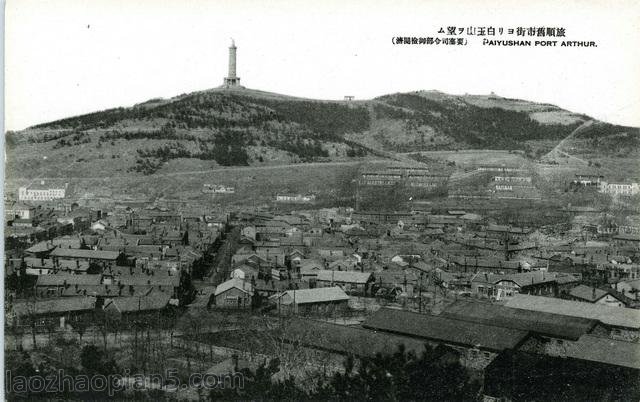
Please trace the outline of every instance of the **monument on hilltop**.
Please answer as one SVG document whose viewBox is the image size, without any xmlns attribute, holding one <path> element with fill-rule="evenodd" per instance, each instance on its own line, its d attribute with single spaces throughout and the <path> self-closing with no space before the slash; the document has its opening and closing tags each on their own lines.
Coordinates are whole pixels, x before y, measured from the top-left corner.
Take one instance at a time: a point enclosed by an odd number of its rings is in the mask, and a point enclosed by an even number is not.
<svg viewBox="0 0 640 402">
<path fill-rule="evenodd" d="M 229 57 L 228 72 L 228 76 L 224 78 L 224 87 L 233 87 L 240 86 L 240 78 L 236 76 L 236 53 L 237 49 L 234 41 L 232 37 L 231 41 L 231 45 L 229 48 Z"/>
</svg>

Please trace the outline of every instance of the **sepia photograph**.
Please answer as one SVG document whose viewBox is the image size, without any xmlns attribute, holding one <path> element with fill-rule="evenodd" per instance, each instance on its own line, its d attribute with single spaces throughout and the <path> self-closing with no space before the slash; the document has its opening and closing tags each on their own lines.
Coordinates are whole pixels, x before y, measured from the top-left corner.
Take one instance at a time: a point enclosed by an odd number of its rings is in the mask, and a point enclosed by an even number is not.
<svg viewBox="0 0 640 402">
<path fill-rule="evenodd" d="M 3 235 L 3 369 L 0 391 L 6 401 L 468 401 L 473 402 L 640 401 L 640 3 L 635 0 L 546 0 L 525 2 L 516 0 L 329 0 L 321 2 L 286 0 L 3 0 Z"/>
</svg>

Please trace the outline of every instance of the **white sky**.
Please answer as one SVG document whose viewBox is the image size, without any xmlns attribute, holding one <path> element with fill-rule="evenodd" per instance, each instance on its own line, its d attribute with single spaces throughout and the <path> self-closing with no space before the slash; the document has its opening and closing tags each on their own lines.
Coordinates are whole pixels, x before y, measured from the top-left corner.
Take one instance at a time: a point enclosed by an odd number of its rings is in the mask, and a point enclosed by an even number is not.
<svg viewBox="0 0 640 402">
<path fill-rule="evenodd" d="M 6 129 L 20 129 L 38 123 L 117 106 L 127 106 L 156 97 L 166 97 L 219 86 L 226 73 L 229 38 L 234 36 L 238 49 L 238 75 L 247 87 L 312 98 L 339 99 L 348 94 L 363 99 L 394 92 L 433 89 L 456 94 L 486 94 L 492 91 L 502 96 L 551 103 L 613 123 L 640 126 L 640 1 L 515 0 L 489 1 L 295 1 L 113 0 L 74 1 L 70 0 L 9 0 L 6 6 L 5 78 Z M 487 26 L 506 27 L 531 26 L 566 27 L 568 40 L 597 40 L 598 48 L 491 48 L 480 45 L 480 39 L 466 47 L 401 46 L 390 43 L 393 36 L 435 36 L 439 26 Z"/>
</svg>

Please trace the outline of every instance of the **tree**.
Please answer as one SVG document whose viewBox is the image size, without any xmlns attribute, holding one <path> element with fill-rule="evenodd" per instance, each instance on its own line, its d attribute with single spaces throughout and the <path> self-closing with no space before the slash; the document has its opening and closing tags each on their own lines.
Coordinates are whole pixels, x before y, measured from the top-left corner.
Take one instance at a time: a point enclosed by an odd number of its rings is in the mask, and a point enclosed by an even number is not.
<svg viewBox="0 0 640 402">
<path fill-rule="evenodd" d="M 95 345 L 87 345 L 82 348 L 80 355 L 80 360 L 82 368 L 84 369 L 84 373 L 89 375 L 98 374 L 107 375 L 117 373 L 118 369 L 114 359 L 106 359 L 106 353 L 101 350 Z"/>
<path fill-rule="evenodd" d="M 177 296 L 179 300 L 181 306 L 187 305 L 192 302 L 195 298 L 197 292 L 191 278 L 191 275 L 185 271 L 181 271 L 180 282 L 177 291 Z"/>
<path fill-rule="evenodd" d="M 241 389 L 225 387 L 212 390 L 209 396 L 213 399 L 281 400 L 359 400 L 363 401 L 392 400 L 421 400 L 438 401 L 477 400 L 480 389 L 479 382 L 471 379 L 469 372 L 458 363 L 459 356 L 453 349 L 442 346 L 434 348 L 427 347 L 425 352 L 418 356 L 412 352 L 407 352 L 401 347 L 394 353 L 363 357 L 348 356 L 344 363 L 344 370 L 336 372 L 327 382 L 321 380 L 313 386 L 303 387 L 297 384 L 294 377 L 282 371 L 280 359 L 276 358 L 262 364 L 254 371 L 245 368 L 236 371 L 243 375 L 245 386 Z M 276 373 L 283 379 L 273 380 Z"/>
<path fill-rule="evenodd" d="M 10 324 L 5 327 L 9 333 L 13 335 L 15 344 L 16 350 L 21 350 L 22 348 L 24 329 L 19 325 L 18 324 L 16 319 L 12 319 Z"/>
<path fill-rule="evenodd" d="M 102 336 L 103 340 L 103 345 L 106 353 L 108 345 L 107 342 L 107 335 L 111 332 L 117 333 L 119 328 L 120 318 L 116 313 L 109 311 L 101 310 L 101 309 L 94 312 L 93 317 L 93 321 L 98 331 Z"/>
<path fill-rule="evenodd" d="M 452 400 L 475 400 L 480 388 L 478 383 L 472 380 L 465 368 L 460 365 L 458 361 L 447 357 L 456 355 L 455 350 L 442 346 L 432 348 L 427 346 L 425 351 L 420 355 L 406 351 L 401 347 L 393 354 L 378 354 L 369 357 L 349 358 L 345 361 L 344 373 L 337 372 L 328 384 L 324 385 L 319 392 L 320 396 L 335 399 L 384 400 L 431 400 L 435 401 Z"/>
</svg>

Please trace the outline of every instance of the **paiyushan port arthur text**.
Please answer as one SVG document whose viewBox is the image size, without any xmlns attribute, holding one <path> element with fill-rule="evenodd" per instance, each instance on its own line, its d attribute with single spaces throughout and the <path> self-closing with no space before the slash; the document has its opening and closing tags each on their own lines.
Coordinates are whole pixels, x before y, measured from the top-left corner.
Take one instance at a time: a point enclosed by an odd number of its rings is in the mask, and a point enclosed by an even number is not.
<svg viewBox="0 0 640 402">
<path fill-rule="evenodd" d="M 596 41 L 562 41 L 540 40 L 533 41 L 529 40 L 498 40 L 484 39 L 482 43 L 485 46 L 524 46 L 561 47 L 597 47 Z"/>
</svg>

